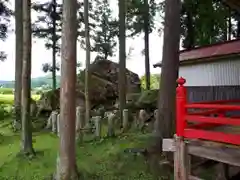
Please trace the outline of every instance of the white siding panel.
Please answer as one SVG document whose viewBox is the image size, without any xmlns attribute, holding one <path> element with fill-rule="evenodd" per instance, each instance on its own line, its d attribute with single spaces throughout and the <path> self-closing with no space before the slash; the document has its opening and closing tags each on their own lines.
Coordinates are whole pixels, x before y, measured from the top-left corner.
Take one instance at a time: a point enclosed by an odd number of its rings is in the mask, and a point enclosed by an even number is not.
<svg viewBox="0 0 240 180">
<path fill-rule="evenodd" d="M 240 59 L 238 60 L 228 60 L 216 62 L 212 62 L 199 64 L 191 65 L 181 66 L 179 70 L 179 76 L 185 77 L 186 81 L 186 86 L 227 86 L 240 85 Z"/>
</svg>

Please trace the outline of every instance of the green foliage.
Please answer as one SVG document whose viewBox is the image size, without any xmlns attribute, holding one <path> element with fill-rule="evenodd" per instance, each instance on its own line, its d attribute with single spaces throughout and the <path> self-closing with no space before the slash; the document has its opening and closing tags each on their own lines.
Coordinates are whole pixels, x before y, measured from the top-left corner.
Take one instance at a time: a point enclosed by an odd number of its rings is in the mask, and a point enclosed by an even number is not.
<svg viewBox="0 0 240 180">
<path fill-rule="evenodd" d="M 47 73 L 48 72 L 53 72 L 54 70 L 53 66 L 49 63 L 44 63 L 42 66 L 42 68 L 43 72 Z M 60 70 L 60 65 L 58 64 L 56 64 L 55 70 L 58 71 Z"/>
<path fill-rule="evenodd" d="M 160 75 L 156 74 L 152 74 L 150 77 L 150 89 L 159 89 Z M 146 89 L 146 76 L 143 76 L 140 78 L 141 82 L 141 87 L 144 89 Z"/>
<path fill-rule="evenodd" d="M 144 29 L 144 19 L 146 12 L 146 8 L 144 4 L 144 0 L 129 0 L 127 3 L 127 21 L 126 19 L 127 24 L 127 28 L 131 33 L 127 36 L 132 36 L 130 37 L 140 34 Z M 150 0 L 149 3 L 149 33 L 151 33 L 155 27 L 154 23 L 154 19 L 156 14 L 156 12 L 159 8 L 155 1 L 156 0 Z"/>
<path fill-rule="evenodd" d="M 183 42 L 182 46 L 187 49 L 189 49 L 200 46 L 207 45 L 228 40 L 230 35 L 232 37 L 233 29 L 230 31 L 228 30 L 234 27 L 232 21 L 231 22 L 232 13 L 227 6 L 220 1 L 216 0 L 204 0 L 200 1 L 190 0 L 185 0 L 182 5 L 181 18 L 181 35 Z M 230 22 L 229 20 L 230 17 Z"/>
<path fill-rule="evenodd" d="M 7 37 L 7 35 L 10 23 L 10 17 L 12 14 L 12 12 L 8 6 L 10 5 L 8 0 L 3 0 L 1 1 L 0 2 L 0 38 L 3 42 Z M 6 52 L 0 51 L 0 61 L 2 61 L 6 59 L 7 55 L 4 53 Z"/>
<path fill-rule="evenodd" d="M 92 48 L 92 51 L 94 51 L 98 53 L 98 57 L 104 59 L 108 59 L 109 55 L 111 58 L 114 54 L 117 43 L 118 27 L 118 22 L 112 17 L 112 13 L 108 0 L 103 0 L 101 1 L 96 1 L 95 13 L 96 17 L 95 22 L 96 20 L 96 27 L 93 31 L 94 36 L 93 34 L 92 38 L 94 42 L 94 44 Z"/>
<path fill-rule="evenodd" d="M 48 49 L 52 49 L 53 56 L 52 59 L 52 64 L 48 63 L 43 64 L 42 68 L 45 73 L 48 72 L 53 72 L 57 71 L 61 68 L 60 67 L 56 62 L 56 56 L 57 52 L 59 55 L 60 51 L 60 45 L 59 41 L 61 37 L 61 26 L 62 22 L 61 21 L 62 9 L 62 5 L 57 2 L 57 0 L 51 0 L 51 1 L 43 3 L 34 3 L 32 7 L 35 11 L 39 13 L 36 20 L 33 25 L 33 35 L 38 38 L 44 39 L 45 41 L 45 47 Z"/>
<path fill-rule="evenodd" d="M 50 0 L 50 1 L 43 3 L 33 3 L 32 7 L 38 14 L 37 19 L 33 24 L 33 36 L 46 40 L 45 46 L 48 49 L 56 48 L 56 51 L 59 52 L 60 50 L 60 46 L 59 41 L 61 37 L 61 27 L 62 21 L 61 23 L 62 8 L 62 4 L 58 3 L 58 1 Z M 53 26 L 53 22 L 55 22 L 57 26 L 53 27 Z M 53 46 L 54 41 L 56 43 L 54 47 Z"/>
<path fill-rule="evenodd" d="M 142 107 L 146 106 L 150 108 L 156 107 L 158 98 L 158 94 L 159 90 L 155 89 L 153 90 L 146 90 L 142 92 L 140 97 L 139 98 L 136 103 L 138 105 L 136 106 Z"/>
</svg>

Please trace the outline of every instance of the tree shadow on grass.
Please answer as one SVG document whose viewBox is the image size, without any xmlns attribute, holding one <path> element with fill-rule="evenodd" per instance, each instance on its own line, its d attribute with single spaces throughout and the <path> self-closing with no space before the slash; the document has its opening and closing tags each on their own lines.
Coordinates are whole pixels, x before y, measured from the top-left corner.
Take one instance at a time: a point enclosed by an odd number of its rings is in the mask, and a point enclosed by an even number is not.
<svg viewBox="0 0 240 180">
<path fill-rule="evenodd" d="M 20 136 L 16 134 L 10 135 L 8 135 L 0 134 L 0 145 L 7 145 L 12 144 L 16 141 L 19 141 L 20 140 Z"/>
<path fill-rule="evenodd" d="M 29 173 L 31 174 L 26 173 L 26 169 L 32 169 L 32 171 L 38 172 L 40 167 L 44 166 L 46 162 L 44 161 L 48 160 L 47 156 L 50 150 L 48 149 L 43 149 L 45 150 L 37 151 L 35 152 L 35 156 L 34 156 L 30 158 L 28 156 L 24 156 L 20 151 L 6 161 L 1 165 L 0 170 L 0 179 L 2 180 L 7 179 L 5 180 L 10 179 L 22 180 L 29 179 L 31 175 L 31 179 L 34 179 L 34 173 Z"/>
<path fill-rule="evenodd" d="M 5 122 L 0 124 L 0 128 L 3 128 L 10 127 L 12 124 L 11 120 L 10 122 Z"/>
</svg>

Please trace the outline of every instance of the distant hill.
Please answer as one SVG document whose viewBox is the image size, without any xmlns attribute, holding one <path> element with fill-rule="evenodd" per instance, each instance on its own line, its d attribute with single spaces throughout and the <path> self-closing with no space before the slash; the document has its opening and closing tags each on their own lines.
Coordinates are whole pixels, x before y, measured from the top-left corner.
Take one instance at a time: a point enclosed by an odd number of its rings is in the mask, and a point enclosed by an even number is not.
<svg viewBox="0 0 240 180">
<path fill-rule="evenodd" d="M 49 75 L 33 78 L 31 80 L 31 87 L 34 88 L 45 86 L 47 86 L 51 87 L 52 85 L 52 78 L 50 73 Z M 0 86 L 1 86 L 5 88 L 14 88 L 14 81 L 10 81 L 0 80 Z M 60 83 L 60 76 L 57 76 L 57 87 L 59 87 Z"/>
</svg>

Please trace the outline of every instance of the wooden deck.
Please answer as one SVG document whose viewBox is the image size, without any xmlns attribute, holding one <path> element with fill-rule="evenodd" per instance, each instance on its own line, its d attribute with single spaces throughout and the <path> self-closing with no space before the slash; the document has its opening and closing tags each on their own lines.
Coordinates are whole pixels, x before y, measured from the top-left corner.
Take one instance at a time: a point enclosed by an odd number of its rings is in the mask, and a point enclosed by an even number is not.
<svg viewBox="0 0 240 180">
<path fill-rule="evenodd" d="M 240 146 L 229 144 L 211 141 L 202 140 L 198 139 L 185 139 L 185 141 L 188 151 L 189 154 L 212 160 L 217 161 L 231 165 L 238 166 L 240 167 Z M 240 126 L 217 126 L 217 127 L 206 129 L 204 130 L 208 130 L 221 132 L 235 134 L 240 134 Z"/>
<path fill-rule="evenodd" d="M 204 158 L 209 159 L 227 164 L 240 167 L 240 146 L 229 145 L 227 144 L 209 141 L 199 140 L 187 140 L 185 141 L 188 154 Z"/>
</svg>

